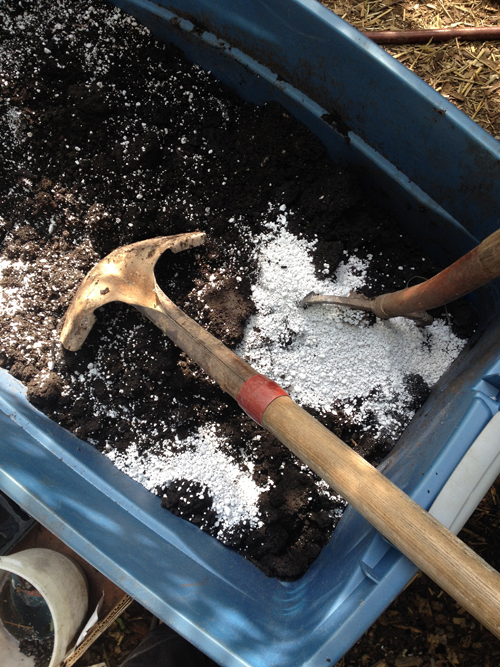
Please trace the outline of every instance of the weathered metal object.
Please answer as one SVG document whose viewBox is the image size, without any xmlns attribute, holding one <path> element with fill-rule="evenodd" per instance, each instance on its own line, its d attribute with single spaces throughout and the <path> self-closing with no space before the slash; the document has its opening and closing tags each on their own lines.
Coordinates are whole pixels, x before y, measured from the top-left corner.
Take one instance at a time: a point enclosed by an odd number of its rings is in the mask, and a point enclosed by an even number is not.
<svg viewBox="0 0 500 667">
<path fill-rule="evenodd" d="M 360 310 L 372 312 L 380 319 L 388 319 L 396 317 L 405 317 L 413 320 L 423 326 L 431 324 L 434 319 L 425 311 L 443 306 L 475 290 L 500 275 L 500 228 L 485 239 L 475 248 L 432 278 L 420 284 L 398 291 L 381 295 L 371 300 L 362 294 L 352 293 L 347 297 L 325 295 L 309 294 L 299 303 L 304 307 L 314 304 L 332 304 Z"/>
</svg>

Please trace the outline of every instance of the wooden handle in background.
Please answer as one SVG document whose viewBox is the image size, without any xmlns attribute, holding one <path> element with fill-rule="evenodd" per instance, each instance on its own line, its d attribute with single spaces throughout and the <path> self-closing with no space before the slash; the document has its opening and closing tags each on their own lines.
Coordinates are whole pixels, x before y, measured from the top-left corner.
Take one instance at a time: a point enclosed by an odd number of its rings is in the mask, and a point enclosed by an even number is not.
<svg viewBox="0 0 500 667">
<path fill-rule="evenodd" d="M 418 285 L 399 291 L 382 295 L 373 300 L 373 311 L 377 317 L 384 319 L 400 316 L 413 312 L 430 310 L 447 304 L 475 290 L 500 275 L 500 228 L 487 238 L 478 246 L 451 265 L 432 278 Z"/>
</svg>

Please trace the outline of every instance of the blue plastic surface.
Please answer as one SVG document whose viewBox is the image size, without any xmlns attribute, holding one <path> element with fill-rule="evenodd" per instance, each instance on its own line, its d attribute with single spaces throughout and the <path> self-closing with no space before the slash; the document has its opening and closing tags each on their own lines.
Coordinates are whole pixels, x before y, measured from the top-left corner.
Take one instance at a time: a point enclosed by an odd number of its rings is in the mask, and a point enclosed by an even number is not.
<svg viewBox="0 0 500 667">
<path fill-rule="evenodd" d="M 5 372 L 0 372 L 0 489 L 117 584 L 222 665 L 265 667 L 334 664 L 376 619 L 415 574 L 417 568 L 391 546 L 356 512 L 348 508 L 332 539 L 305 576 L 294 584 L 268 579 L 245 560 L 193 526 L 162 510 L 159 500 L 123 474 L 95 450 L 59 427 L 26 402 L 22 386 Z M 319 4 L 311 1 L 175 0 L 152 3 L 145 0 L 115 0 L 161 38 L 175 43 L 190 57 L 255 104 L 276 99 L 321 137 L 335 161 L 357 164 L 370 191 L 398 215 L 410 234 L 445 265 L 498 227 L 500 144 L 403 66 Z M 500 406 L 500 322 L 498 284 L 492 284 L 472 297 L 484 316 L 482 336 L 454 363 L 380 469 L 427 509 L 461 458 Z"/>
</svg>

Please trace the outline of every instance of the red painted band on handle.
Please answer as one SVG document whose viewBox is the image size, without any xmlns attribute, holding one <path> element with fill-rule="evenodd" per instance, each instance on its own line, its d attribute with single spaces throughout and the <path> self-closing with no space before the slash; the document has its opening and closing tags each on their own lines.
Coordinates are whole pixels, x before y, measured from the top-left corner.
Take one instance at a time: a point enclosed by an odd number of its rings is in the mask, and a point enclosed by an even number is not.
<svg viewBox="0 0 500 667">
<path fill-rule="evenodd" d="M 261 374 L 257 374 L 249 378 L 241 387 L 238 393 L 237 398 L 238 403 L 248 416 L 249 416 L 261 426 L 264 412 L 272 401 L 281 396 L 289 396 L 278 384 Z"/>
</svg>

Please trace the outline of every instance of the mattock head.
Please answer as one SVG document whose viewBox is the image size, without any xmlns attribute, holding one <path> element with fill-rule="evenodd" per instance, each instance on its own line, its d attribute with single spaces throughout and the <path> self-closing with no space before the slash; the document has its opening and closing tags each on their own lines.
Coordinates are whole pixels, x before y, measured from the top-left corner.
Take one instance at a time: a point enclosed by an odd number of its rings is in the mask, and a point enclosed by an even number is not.
<svg viewBox="0 0 500 667">
<path fill-rule="evenodd" d="M 79 287 L 65 316 L 64 324 L 60 337 L 63 347 L 71 351 L 80 349 L 96 320 L 94 313 L 96 309 L 112 301 L 120 301 L 135 306 L 157 308 L 156 285 L 154 270 L 157 261 L 164 251 L 168 249 L 175 253 L 204 244 L 206 236 L 204 232 L 195 232 L 162 237 L 158 237 L 118 248 L 103 259 L 86 275 Z"/>
</svg>

